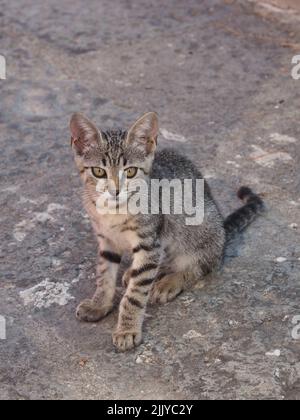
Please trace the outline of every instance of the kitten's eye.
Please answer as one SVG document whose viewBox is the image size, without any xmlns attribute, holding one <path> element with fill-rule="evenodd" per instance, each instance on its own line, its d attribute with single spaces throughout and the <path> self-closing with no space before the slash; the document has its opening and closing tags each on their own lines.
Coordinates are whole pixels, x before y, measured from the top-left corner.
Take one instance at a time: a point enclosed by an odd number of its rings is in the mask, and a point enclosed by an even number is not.
<svg viewBox="0 0 300 420">
<path fill-rule="evenodd" d="M 106 171 L 104 169 L 97 167 L 93 167 L 92 170 L 93 175 L 98 178 L 106 178 L 107 176 Z"/>
<path fill-rule="evenodd" d="M 125 170 L 127 177 L 128 178 L 132 178 L 136 176 L 138 170 L 139 169 L 135 167 L 131 167 Z"/>
</svg>

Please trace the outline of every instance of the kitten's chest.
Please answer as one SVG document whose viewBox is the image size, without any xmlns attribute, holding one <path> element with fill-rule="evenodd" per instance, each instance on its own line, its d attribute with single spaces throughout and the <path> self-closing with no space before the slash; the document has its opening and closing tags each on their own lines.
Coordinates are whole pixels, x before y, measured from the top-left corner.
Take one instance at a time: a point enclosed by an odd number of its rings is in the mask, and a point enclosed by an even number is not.
<svg viewBox="0 0 300 420">
<path fill-rule="evenodd" d="M 125 252 L 131 248 L 130 238 L 128 236 L 126 227 L 133 221 L 128 219 L 128 215 L 102 215 L 97 218 L 95 227 L 97 235 L 102 235 L 114 244 L 115 248 L 121 252 Z"/>
</svg>

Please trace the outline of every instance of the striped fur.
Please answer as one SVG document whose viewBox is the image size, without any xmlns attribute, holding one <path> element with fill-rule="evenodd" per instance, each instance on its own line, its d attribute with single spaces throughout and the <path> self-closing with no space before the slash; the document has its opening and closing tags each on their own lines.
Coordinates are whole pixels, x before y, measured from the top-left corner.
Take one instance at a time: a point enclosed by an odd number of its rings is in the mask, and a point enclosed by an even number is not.
<svg viewBox="0 0 300 420">
<path fill-rule="evenodd" d="M 189 160 L 170 150 L 156 152 L 158 129 L 157 114 L 148 113 L 137 121 L 128 131 L 117 130 L 104 132 L 99 130 L 81 114 L 75 114 L 71 121 L 72 144 L 77 165 L 84 184 L 83 201 L 92 223 L 99 245 L 99 255 L 96 272 L 97 288 L 92 299 L 86 299 L 77 307 L 77 316 L 81 321 L 95 322 L 105 316 L 112 310 L 116 287 L 117 273 L 125 255 L 130 254 L 131 264 L 125 273 L 122 280 L 126 290 L 120 303 L 118 323 L 113 336 L 114 344 L 119 351 L 129 350 L 142 342 L 142 326 L 147 303 L 165 303 L 173 299 L 185 289 L 193 284 L 205 274 L 220 266 L 223 256 L 227 236 L 235 231 L 239 231 L 252 221 L 257 213 L 262 209 L 262 201 L 250 189 L 244 188 L 240 190 L 239 195 L 245 202 L 244 206 L 230 216 L 224 221 L 211 195 L 208 185 L 205 183 L 205 214 L 203 223 L 198 226 L 186 226 L 185 221 L 186 215 L 129 215 L 101 215 L 97 212 L 96 203 L 99 196 L 107 192 L 114 196 L 108 181 L 104 181 L 100 191 L 96 191 L 97 181 L 91 171 L 92 166 L 106 170 L 107 179 L 112 180 L 118 189 L 117 173 L 129 167 L 138 167 L 137 178 L 148 182 L 152 179 L 202 179 L 202 175 Z M 131 184 L 128 179 L 125 186 L 130 192 Z"/>
<path fill-rule="evenodd" d="M 234 212 L 225 219 L 224 225 L 227 235 L 229 239 L 237 233 L 241 232 L 250 224 L 254 221 L 257 216 L 265 211 L 265 207 L 263 202 L 261 198 L 253 192 L 250 188 L 246 187 L 241 187 L 237 194 L 240 199 L 244 201 L 245 205 L 239 209 Z"/>
</svg>

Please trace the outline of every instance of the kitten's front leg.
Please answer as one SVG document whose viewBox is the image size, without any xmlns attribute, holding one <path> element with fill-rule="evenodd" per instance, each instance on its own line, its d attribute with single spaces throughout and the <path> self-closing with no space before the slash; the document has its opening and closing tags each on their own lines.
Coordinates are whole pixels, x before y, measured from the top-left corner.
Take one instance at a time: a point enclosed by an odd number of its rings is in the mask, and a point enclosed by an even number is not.
<svg viewBox="0 0 300 420">
<path fill-rule="evenodd" d="M 113 301 L 115 293 L 117 273 L 121 260 L 121 256 L 114 252 L 108 241 L 101 239 L 99 251 L 99 256 L 96 273 L 97 289 L 92 299 L 84 299 L 78 307 L 76 313 L 78 319 L 87 322 L 95 322 L 106 316 L 110 312 L 113 307 Z"/>
<path fill-rule="evenodd" d="M 125 294 L 121 301 L 118 323 L 116 330 L 113 335 L 113 341 L 118 350 L 122 351 L 126 351 L 140 344 L 142 340 L 142 325 L 149 296 L 152 286 L 157 274 L 161 255 L 160 245 L 158 241 L 154 240 L 149 244 L 139 243 L 133 250 L 133 262 L 130 271 L 130 280 Z"/>
</svg>

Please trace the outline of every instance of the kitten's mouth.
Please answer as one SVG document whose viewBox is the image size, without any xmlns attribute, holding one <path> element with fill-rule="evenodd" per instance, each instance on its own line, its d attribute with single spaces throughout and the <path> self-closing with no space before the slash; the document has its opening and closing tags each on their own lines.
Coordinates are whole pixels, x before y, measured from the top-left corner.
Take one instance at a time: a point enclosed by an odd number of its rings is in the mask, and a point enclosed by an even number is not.
<svg viewBox="0 0 300 420">
<path fill-rule="evenodd" d="M 134 193 L 125 191 L 120 191 L 119 195 L 115 194 L 111 194 L 111 193 L 107 191 L 101 194 L 98 194 L 98 198 L 96 204 L 97 210 L 101 212 L 101 213 L 106 211 L 104 210 L 111 211 L 109 210 L 119 209 L 127 206 L 129 200 Z"/>
</svg>

